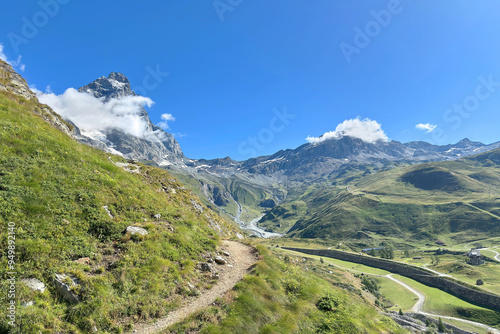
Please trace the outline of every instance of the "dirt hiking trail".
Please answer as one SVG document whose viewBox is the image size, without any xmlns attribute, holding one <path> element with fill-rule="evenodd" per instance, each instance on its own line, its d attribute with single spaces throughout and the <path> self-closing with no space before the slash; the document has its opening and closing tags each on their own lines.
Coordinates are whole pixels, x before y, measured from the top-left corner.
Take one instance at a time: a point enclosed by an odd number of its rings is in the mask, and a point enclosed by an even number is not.
<svg viewBox="0 0 500 334">
<path fill-rule="evenodd" d="M 253 248 L 240 242 L 230 241 L 223 241 L 223 248 L 229 252 L 228 265 L 224 265 L 219 272 L 219 280 L 210 290 L 204 291 L 197 297 L 193 299 L 189 298 L 185 302 L 180 308 L 170 313 L 165 317 L 151 324 L 140 324 L 136 325 L 134 330 L 129 333 L 148 334 L 157 333 L 166 328 L 185 319 L 192 314 L 211 305 L 218 297 L 222 297 L 226 292 L 232 289 L 237 282 L 241 280 L 251 266 L 258 261 L 257 256 Z"/>
</svg>

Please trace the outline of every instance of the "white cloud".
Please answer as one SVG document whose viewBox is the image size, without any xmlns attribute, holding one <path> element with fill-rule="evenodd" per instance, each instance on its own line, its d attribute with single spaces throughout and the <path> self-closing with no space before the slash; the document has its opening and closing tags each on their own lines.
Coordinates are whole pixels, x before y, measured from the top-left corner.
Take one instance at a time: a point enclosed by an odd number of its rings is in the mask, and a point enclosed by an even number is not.
<svg viewBox="0 0 500 334">
<path fill-rule="evenodd" d="M 19 71 L 24 72 L 25 70 L 25 64 L 21 63 L 22 57 L 23 56 L 19 55 L 16 61 L 9 61 L 3 50 L 3 44 L 0 43 L 0 59 L 6 62 L 12 66 L 13 68 L 17 68 Z"/>
<path fill-rule="evenodd" d="M 187 134 L 181 133 L 173 133 L 171 134 L 175 137 L 173 138 L 182 138 L 187 136 Z"/>
<path fill-rule="evenodd" d="M 161 115 L 161 119 L 162 121 L 157 124 L 159 127 L 166 131 L 166 130 L 170 129 L 168 125 L 168 121 L 175 121 L 175 117 L 171 114 L 166 113 Z"/>
<path fill-rule="evenodd" d="M 437 128 L 437 125 L 435 125 L 428 123 L 422 124 L 424 123 L 420 123 L 415 126 L 417 128 L 415 129 L 426 131 L 426 133 L 429 133 L 433 131 Z"/>
<path fill-rule="evenodd" d="M 143 106 L 150 106 L 154 103 L 150 98 L 139 96 L 128 96 L 112 99 L 105 103 L 102 98 L 97 98 L 87 93 L 82 93 L 72 88 L 67 89 L 63 94 L 59 95 L 52 93 L 44 93 L 32 88 L 41 102 L 48 105 L 56 112 L 64 118 L 69 120 L 76 124 L 83 132 L 91 133 L 113 128 L 118 129 L 128 134 L 143 138 L 148 128 L 148 122 L 140 115 Z"/>
<path fill-rule="evenodd" d="M 339 139 L 343 137 L 348 136 L 361 139 L 366 142 L 373 143 L 380 140 L 385 141 L 389 140 L 386 134 L 381 128 L 381 124 L 376 121 L 367 118 L 363 119 L 358 118 L 346 120 L 338 125 L 334 131 L 327 132 L 319 137 L 313 137 L 309 136 L 305 139 L 310 143 L 316 144 L 329 139 Z"/>
</svg>

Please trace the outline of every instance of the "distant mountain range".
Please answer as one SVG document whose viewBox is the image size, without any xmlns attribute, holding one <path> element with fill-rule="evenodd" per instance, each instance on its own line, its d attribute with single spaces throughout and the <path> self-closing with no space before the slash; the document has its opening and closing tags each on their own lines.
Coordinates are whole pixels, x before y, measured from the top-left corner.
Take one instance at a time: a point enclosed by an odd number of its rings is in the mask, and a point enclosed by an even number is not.
<svg viewBox="0 0 500 334">
<path fill-rule="evenodd" d="M 418 141 L 403 143 L 396 141 L 369 143 L 357 138 L 348 137 L 326 140 L 317 144 L 305 144 L 295 149 L 282 150 L 272 155 L 253 158 L 243 161 L 235 161 L 229 158 L 206 160 L 193 160 L 185 157 L 180 146 L 173 136 L 152 123 L 146 110 L 141 107 L 140 115 L 149 125 L 144 138 L 139 138 L 112 128 L 100 130 L 100 134 L 81 134 L 81 141 L 109 152 L 119 153 L 127 158 L 150 161 L 156 165 L 190 169 L 198 173 L 216 174 L 222 177 L 243 173 L 262 175 L 279 180 L 286 179 L 298 180 L 319 178 L 329 174 L 343 165 L 353 162 L 359 164 L 384 164 L 388 161 L 412 163 L 421 162 L 451 160 L 480 153 L 500 147 L 500 142 L 487 145 L 465 139 L 451 145 L 434 145 L 426 142 Z M 112 72 L 108 77 L 102 77 L 83 87 L 79 88 L 79 92 L 84 92 L 108 102 L 112 99 L 137 95 L 131 89 L 129 80 L 121 73 Z"/>
<path fill-rule="evenodd" d="M 188 159 L 183 153 L 179 144 L 172 135 L 152 123 L 146 110 L 142 106 L 138 116 L 148 125 L 142 137 L 135 136 L 115 128 L 106 128 L 92 133 L 81 131 L 76 127 L 74 131 L 79 141 L 111 153 L 119 154 L 128 159 L 134 159 L 169 169 L 194 191 L 206 198 L 206 204 L 240 222 L 240 217 L 250 221 L 289 198 L 296 188 L 306 184 L 335 183 L 337 178 L 345 180 L 344 176 L 363 172 L 362 176 L 401 166 L 430 162 L 449 161 L 489 151 L 500 147 L 500 142 L 485 144 L 464 139 L 455 144 L 445 145 L 435 145 L 421 141 L 403 143 L 396 141 L 379 141 L 372 143 L 360 139 L 347 136 L 325 140 L 319 143 L 307 143 L 295 149 L 282 150 L 271 155 L 252 158 L 244 161 L 235 161 L 229 157 L 217 159 Z M 129 80 L 122 74 L 114 72 L 107 77 L 102 77 L 83 87 L 79 88 L 79 92 L 87 93 L 107 103 L 124 97 L 137 96 L 131 89 Z"/>
</svg>

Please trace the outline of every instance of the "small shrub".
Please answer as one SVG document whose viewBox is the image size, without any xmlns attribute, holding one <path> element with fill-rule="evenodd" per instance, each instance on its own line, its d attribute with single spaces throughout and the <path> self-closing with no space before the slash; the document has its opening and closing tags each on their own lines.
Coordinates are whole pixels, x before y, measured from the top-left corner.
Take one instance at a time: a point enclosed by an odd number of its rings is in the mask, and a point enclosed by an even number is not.
<svg viewBox="0 0 500 334">
<path fill-rule="evenodd" d="M 340 303 L 338 298 L 332 293 L 328 293 L 327 295 L 323 297 L 318 301 L 316 305 L 319 310 L 325 312 L 335 312 L 337 309 Z"/>
</svg>

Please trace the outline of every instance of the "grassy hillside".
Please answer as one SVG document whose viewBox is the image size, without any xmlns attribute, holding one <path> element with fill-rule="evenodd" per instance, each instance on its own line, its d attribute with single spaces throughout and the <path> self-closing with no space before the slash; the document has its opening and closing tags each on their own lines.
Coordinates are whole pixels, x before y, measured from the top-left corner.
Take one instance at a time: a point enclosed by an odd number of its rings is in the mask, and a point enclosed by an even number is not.
<svg viewBox="0 0 500 334">
<path fill-rule="evenodd" d="M 235 176 L 228 178 L 219 177 L 215 178 L 208 175 L 199 174 L 195 176 L 183 173 L 183 171 L 173 171 L 173 173 L 178 179 L 203 200 L 205 204 L 224 217 L 228 220 L 232 222 L 232 217 L 237 215 L 238 209 L 237 201 L 242 207 L 241 220 L 248 222 L 262 215 L 267 209 L 263 206 L 263 202 L 278 197 L 283 197 L 283 191 L 282 186 L 275 184 L 259 185 L 248 182 Z M 207 188 L 203 189 L 203 184 L 216 188 L 224 197 L 224 201 L 218 202 L 213 194 Z"/>
<path fill-rule="evenodd" d="M 308 238 L 353 239 L 363 240 L 367 245 L 373 244 L 379 238 L 395 238 L 408 240 L 433 242 L 441 238 L 458 243 L 468 240 L 473 240 L 500 235 L 500 168 L 498 157 L 500 150 L 496 150 L 475 157 L 453 161 L 394 168 L 374 174 L 370 173 L 352 178 L 352 171 L 345 176 L 350 180 L 339 178 L 337 174 L 329 187 L 319 186 L 312 190 L 308 189 L 303 195 L 296 196 L 269 212 L 262 221 L 262 225 L 280 232 L 288 232 L 288 236 Z M 298 210 L 290 210 L 290 206 L 305 203 L 307 209 L 302 205 Z"/>
<path fill-rule="evenodd" d="M 131 162 L 78 143 L 60 130 L 69 128 L 45 106 L 40 105 L 35 99 L 25 99 L 14 92 L 0 92 L 0 248 L 0 302 L 8 306 L 12 300 L 16 308 L 15 327 L 9 326 L 6 306 L 0 310 L 0 333 L 122 333 L 133 328 L 134 323 L 164 316 L 193 294 L 193 284 L 202 293 L 213 284 L 212 279 L 195 268 L 204 256 L 217 250 L 220 238 L 232 236 L 235 228 L 200 204 L 197 198 L 165 170 Z M 314 275 L 282 262 L 261 247 L 263 258 L 254 269 L 230 294 L 237 294 L 235 301 L 227 305 L 223 321 L 207 326 L 208 331 L 225 333 L 231 330 L 241 333 L 253 331 L 289 333 L 318 329 L 324 332 L 340 329 L 387 333 L 401 330 L 392 322 L 381 316 L 361 299 L 352 300 L 343 292 L 336 290 Z M 54 281 L 56 274 L 67 274 L 64 283 L 76 282 L 69 292 L 79 301 L 69 302 L 57 291 Z M 33 278 L 45 283 L 45 292 L 34 292 L 21 280 Z M 129 226 L 146 229 L 147 235 L 126 233 Z M 6 279 L 15 276 L 15 298 L 10 297 L 11 286 Z M 59 122 L 59 129 L 49 122 L 55 119 Z M 9 257 L 8 249 L 16 255 Z"/>
<path fill-rule="evenodd" d="M 33 111 L 41 106 L 33 100 L 26 100 L 10 93 L 0 92 L 0 227 L 1 267 L 0 300 L 7 306 L 7 239 L 9 222 L 15 223 L 15 236 L 17 295 L 17 327 L 13 333 L 88 333 L 95 327 L 100 333 L 121 331 L 134 321 L 160 316 L 176 306 L 187 290 L 182 288 L 189 282 L 194 283 L 203 280 L 194 268 L 202 253 L 214 251 L 218 245 L 219 233 L 225 234 L 230 228 L 211 212 L 196 205 L 197 199 L 165 171 L 142 165 L 128 165 L 124 160 L 78 143 L 56 129 Z M 56 273 L 69 273 L 80 280 L 80 286 L 74 290 L 83 302 L 69 305 L 56 293 L 52 280 Z M 33 292 L 20 283 L 21 278 L 37 278 L 48 287 L 44 293 Z M 125 229 L 131 225 L 143 227 L 150 233 L 145 236 L 125 234 Z M 7 333 L 6 307 L 1 309 L 0 333 Z M 34 305 L 25 307 L 21 304 L 34 300 Z M 89 261 L 75 261 L 88 256 Z"/>
<path fill-rule="evenodd" d="M 212 334 L 227 333 L 406 333 L 391 320 L 382 316 L 359 295 L 351 290 L 345 290 L 332 286 L 332 282 L 311 273 L 295 264 L 299 260 L 287 256 L 281 261 L 264 247 L 258 246 L 262 258 L 250 274 L 223 298 L 210 307 L 164 333 L 208 333 Z M 306 266 L 316 272 L 324 269 L 309 262 Z"/>
</svg>

